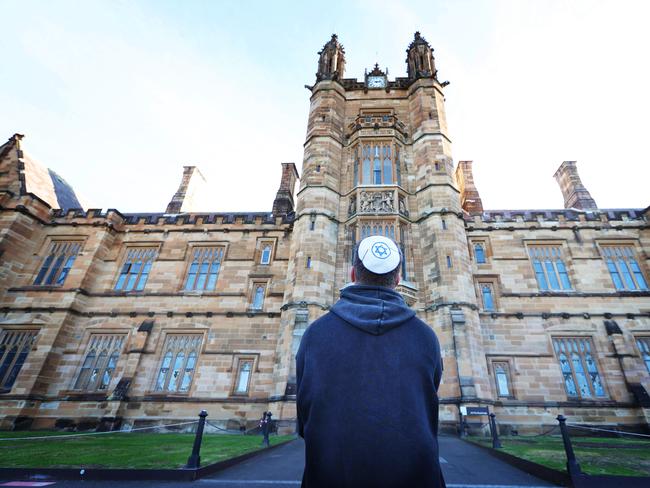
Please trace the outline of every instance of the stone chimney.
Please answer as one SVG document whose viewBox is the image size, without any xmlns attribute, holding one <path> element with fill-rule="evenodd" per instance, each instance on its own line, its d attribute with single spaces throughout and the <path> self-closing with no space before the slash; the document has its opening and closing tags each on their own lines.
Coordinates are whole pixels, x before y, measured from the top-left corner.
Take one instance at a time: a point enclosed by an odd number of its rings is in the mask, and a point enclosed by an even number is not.
<svg viewBox="0 0 650 488">
<path fill-rule="evenodd" d="M 299 177 L 295 164 L 291 162 L 287 163 L 282 163 L 282 173 L 280 186 L 273 204 L 272 215 L 286 215 L 294 210 L 294 204 L 293 195 L 296 182 Z"/>
<path fill-rule="evenodd" d="M 559 185 L 564 198 L 564 208 L 573 208 L 585 210 L 594 210 L 598 208 L 596 203 L 582 183 L 578 173 L 576 161 L 564 161 L 556 172 L 554 176 Z"/>
<path fill-rule="evenodd" d="M 199 199 L 206 185 L 206 181 L 199 169 L 195 166 L 184 166 L 183 176 L 181 182 L 177 191 L 167 206 L 166 213 L 171 214 L 187 212 L 195 212 L 203 210 L 206 208 L 200 209 L 196 207 L 201 203 Z"/>
<path fill-rule="evenodd" d="M 471 214 L 479 213 L 483 212 L 483 205 L 478 191 L 474 183 L 472 168 L 473 161 L 460 161 L 456 169 L 456 179 L 460 192 L 461 205 L 464 210 Z"/>
</svg>

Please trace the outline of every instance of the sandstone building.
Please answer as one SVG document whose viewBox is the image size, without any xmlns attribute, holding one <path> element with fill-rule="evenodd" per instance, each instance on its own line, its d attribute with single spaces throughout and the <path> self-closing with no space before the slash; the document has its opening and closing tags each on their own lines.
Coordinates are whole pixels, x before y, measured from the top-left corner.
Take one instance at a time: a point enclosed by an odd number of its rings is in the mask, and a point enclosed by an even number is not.
<svg viewBox="0 0 650 488">
<path fill-rule="evenodd" d="M 194 418 L 201 409 L 227 426 L 252 425 L 266 409 L 289 424 L 295 416 L 295 353 L 304 330 L 336 301 L 340 290 L 348 281 L 354 244 L 367 235 L 384 234 L 396 240 L 405 255 L 399 292 L 439 336 L 445 362 L 441 393 L 441 420 L 449 429 L 457 426 L 461 406 L 488 406 L 504 425 L 526 430 L 553 423 L 558 412 L 577 422 L 645 429 L 650 421 L 650 300 L 648 266 L 650 247 L 650 209 L 599 209 L 579 178 L 575 162 L 563 162 L 555 175 L 561 189 L 565 209 L 484 211 L 472 174 L 472 161 L 453 163 L 443 95 L 447 82 L 440 82 L 430 46 L 418 32 L 407 49 L 407 76 L 391 80 L 377 65 L 360 80 L 345 77 L 345 51 L 335 36 L 321 49 L 311 97 L 301 176 L 293 163 L 283 163 L 280 186 L 270 213 L 206 213 L 192 204 L 205 182 L 197 168 L 186 166 L 180 187 L 164 213 L 129 213 L 86 209 L 62 178 L 29 158 L 18 133 L 0 147 L 0 428 L 116 428 Z"/>
</svg>

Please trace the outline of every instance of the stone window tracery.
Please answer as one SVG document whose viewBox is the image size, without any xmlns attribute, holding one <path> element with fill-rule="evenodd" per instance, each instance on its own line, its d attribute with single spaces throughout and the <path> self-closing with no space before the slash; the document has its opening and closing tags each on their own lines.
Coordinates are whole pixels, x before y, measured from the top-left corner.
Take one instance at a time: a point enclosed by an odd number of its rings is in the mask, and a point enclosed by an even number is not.
<svg viewBox="0 0 650 488">
<path fill-rule="evenodd" d="M 583 337 L 553 338 L 553 345 L 560 364 L 565 386 L 566 393 L 570 397 L 585 398 L 602 397 L 606 396 L 599 372 L 593 354 L 591 340 Z"/>
<path fill-rule="evenodd" d="M 45 285 L 62 286 L 75 260 L 81 249 L 82 243 L 78 241 L 53 241 L 50 245 L 47 255 L 44 259 L 38 272 L 34 280 L 34 285 Z"/>
<path fill-rule="evenodd" d="M 152 265 L 156 257 L 157 249 L 148 247 L 146 248 L 128 248 L 118 279 L 115 285 L 115 291 L 140 291 L 144 290 Z"/>
<path fill-rule="evenodd" d="M 617 290 L 628 290 L 632 291 L 639 290 L 648 290 L 647 282 L 641 269 L 632 245 L 607 245 L 601 247 L 603 256 L 614 285 Z"/>
<path fill-rule="evenodd" d="M 0 330 L 0 392 L 6 392 L 10 391 L 21 369 L 24 364 L 37 336 L 37 331 L 33 330 Z"/>
<path fill-rule="evenodd" d="M 537 245 L 533 246 L 529 246 L 529 253 L 538 285 L 541 291 L 545 291 L 549 290 L 558 291 L 571 291 L 572 287 L 569 278 L 566 266 L 563 258 L 561 245 L 552 245 L 540 246 Z"/>
<path fill-rule="evenodd" d="M 184 289 L 187 291 L 214 291 L 218 277 L 224 252 L 224 247 L 197 247 L 192 250 L 192 260 L 189 266 Z"/>
<path fill-rule="evenodd" d="M 160 392 L 174 392 L 185 393 L 189 392 L 193 378 L 200 350 L 202 336 L 195 334 L 189 335 L 171 334 L 167 336 L 163 350 L 163 354 L 158 373 L 155 386 L 155 391 Z"/>
<path fill-rule="evenodd" d="M 74 389 L 91 391 L 98 390 L 107 390 L 118 362 L 124 344 L 125 336 L 113 334 L 93 334 L 90 339 L 85 357 L 78 374 Z"/>
<path fill-rule="evenodd" d="M 368 141 L 366 142 L 361 142 L 354 148 L 354 177 L 353 182 L 354 186 L 360 185 L 392 185 L 396 183 L 401 186 L 401 170 L 399 156 L 399 147 L 396 143 L 388 141 Z"/>
</svg>

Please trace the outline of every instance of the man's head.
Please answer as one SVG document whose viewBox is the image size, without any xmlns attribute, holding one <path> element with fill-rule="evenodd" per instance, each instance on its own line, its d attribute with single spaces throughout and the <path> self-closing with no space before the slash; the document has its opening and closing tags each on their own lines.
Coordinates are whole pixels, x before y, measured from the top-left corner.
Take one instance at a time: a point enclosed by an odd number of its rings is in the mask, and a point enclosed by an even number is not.
<svg viewBox="0 0 650 488">
<path fill-rule="evenodd" d="M 355 251 L 352 273 L 352 281 L 358 284 L 391 288 L 395 288 L 399 282 L 400 276 L 400 265 L 402 258 L 401 252 L 393 240 L 387 237 L 379 236 L 371 236 L 362 240 Z"/>
</svg>

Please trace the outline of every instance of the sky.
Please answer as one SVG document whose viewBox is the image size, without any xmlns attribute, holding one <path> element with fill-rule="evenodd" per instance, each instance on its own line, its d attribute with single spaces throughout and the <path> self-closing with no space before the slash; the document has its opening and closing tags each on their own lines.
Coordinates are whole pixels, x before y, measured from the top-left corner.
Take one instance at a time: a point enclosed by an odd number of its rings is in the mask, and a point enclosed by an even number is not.
<svg viewBox="0 0 650 488">
<path fill-rule="evenodd" d="M 0 49 L 0 141 L 21 132 L 26 153 L 63 176 L 92 208 L 116 208 L 123 212 L 163 211 L 179 185 L 183 165 L 198 165 L 211 189 L 203 204 L 206 211 L 270 211 L 280 180 L 282 162 L 293 161 L 301 169 L 310 93 L 303 85 L 314 83 L 319 50 L 335 31 L 346 50 L 346 77 L 363 78 L 364 70 L 378 64 L 389 69 L 389 79 L 406 75 L 405 50 L 417 29 L 433 45 L 439 79 L 451 81 L 445 90 L 447 116 L 454 160 L 474 160 L 474 178 L 486 209 L 562 208 L 563 200 L 553 175 L 563 160 L 577 160 L 581 179 L 601 208 L 643 208 L 650 205 L 650 156 L 646 145 L 650 128 L 650 66 L 648 62 L 650 1 L 437 0 L 330 0 L 326 2 L 250 1 L 0 0 L 3 22 Z"/>
</svg>

